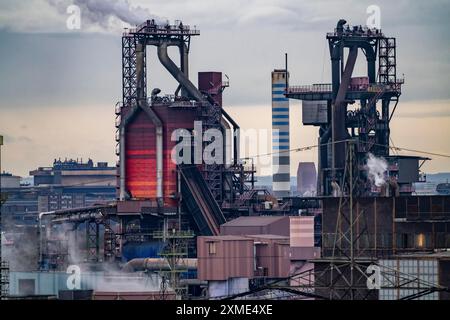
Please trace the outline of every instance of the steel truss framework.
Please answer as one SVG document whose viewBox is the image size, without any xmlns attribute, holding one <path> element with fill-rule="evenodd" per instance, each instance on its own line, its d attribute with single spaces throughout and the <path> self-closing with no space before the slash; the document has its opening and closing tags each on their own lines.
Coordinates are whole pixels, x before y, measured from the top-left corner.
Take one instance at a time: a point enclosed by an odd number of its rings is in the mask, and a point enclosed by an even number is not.
<svg viewBox="0 0 450 320">
<path fill-rule="evenodd" d="M 343 143 L 336 143 L 330 148 L 325 146 L 330 139 L 335 142 L 344 140 L 350 137 L 359 141 L 356 148 L 360 165 L 362 165 L 368 152 L 378 156 L 388 156 L 390 140 L 390 122 L 396 109 L 401 93 L 401 86 L 405 80 L 397 78 L 396 45 L 395 38 L 387 37 L 379 30 L 347 26 L 345 20 L 340 20 L 334 32 L 328 33 L 327 38 L 331 60 L 332 74 L 331 84 L 323 84 L 306 87 L 290 87 L 285 95 L 289 98 L 304 100 L 326 100 L 328 105 L 328 122 L 320 124 L 320 144 L 324 145 L 319 150 L 319 195 L 332 195 L 332 181 L 340 180 L 343 173 L 345 152 Z M 356 85 L 351 83 L 354 66 L 360 51 L 364 54 L 367 64 L 367 77 L 370 83 L 363 85 Z M 363 179 L 360 187 L 361 193 L 370 194 L 369 183 Z M 347 110 L 347 105 L 359 102 L 360 106 L 352 110 Z M 347 59 L 345 52 L 348 48 Z M 364 173 L 360 172 L 362 178 Z"/>
<path fill-rule="evenodd" d="M 160 300 L 165 300 L 168 288 L 169 287 L 174 290 L 177 297 L 184 298 L 187 296 L 187 286 L 181 283 L 181 273 L 187 274 L 187 270 L 185 260 L 188 256 L 189 241 L 194 238 L 194 233 L 189 230 L 180 230 L 180 224 L 178 224 L 178 229 L 174 228 L 168 228 L 168 220 L 165 219 L 163 230 L 161 231 L 154 232 L 153 237 L 155 239 L 159 239 L 164 242 L 163 251 L 159 253 L 161 257 L 165 258 L 169 266 L 169 270 L 160 270 L 159 274 L 161 278 L 160 295 Z"/>
<path fill-rule="evenodd" d="M 368 236 L 367 227 L 365 223 L 364 211 L 360 211 L 358 215 L 355 215 L 353 199 L 358 180 L 355 141 L 347 141 L 344 175 L 341 182 L 341 188 L 334 240 L 331 254 L 326 253 L 323 258 L 311 260 L 315 267 L 298 273 L 294 273 L 290 277 L 259 286 L 254 290 L 226 298 L 231 299 L 248 297 L 255 298 L 255 293 L 265 291 L 287 292 L 292 296 L 296 295 L 305 298 L 310 298 L 330 300 L 357 300 L 378 299 L 378 289 L 393 289 L 411 288 L 415 289 L 416 293 L 400 298 L 405 300 L 418 298 L 434 292 L 445 291 L 449 292 L 449 289 L 434 283 L 428 282 L 419 278 L 379 264 L 376 255 L 368 248 L 358 248 L 355 243 L 363 236 Z M 380 278 L 377 280 L 369 270 L 378 269 Z M 364 226 L 357 230 L 356 224 Z M 370 289 L 368 285 L 375 285 L 374 289 Z M 378 288 L 376 286 L 378 280 Z"/>
<path fill-rule="evenodd" d="M 348 278 L 342 276 L 347 272 L 350 267 L 350 263 L 343 261 L 338 264 L 335 260 L 334 265 L 336 274 L 333 280 L 334 291 L 333 296 L 317 293 L 318 292 L 325 292 L 330 290 L 329 268 L 319 272 L 314 269 L 310 269 L 294 274 L 287 278 L 270 282 L 260 286 L 250 291 L 222 298 L 227 300 L 238 299 L 267 299 L 268 297 L 274 299 L 297 299 L 338 300 L 349 300 L 351 291 L 349 285 Z M 368 289 L 367 282 L 373 283 L 374 278 L 365 271 L 367 268 L 367 261 L 360 263 L 354 263 L 353 266 L 358 269 L 358 285 L 353 286 L 354 300 L 378 299 L 378 290 L 390 289 L 394 290 L 405 289 L 415 289 L 416 293 L 401 297 L 400 300 L 414 300 L 432 293 L 444 291 L 449 292 L 448 288 L 425 281 L 418 277 L 410 275 L 388 267 L 380 265 L 374 261 L 370 264 L 379 268 L 380 281 L 381 285 L 380 288 Z"/>
<path fill-rule="evenodd" d="M 81 209 L 78 211 L 73 209 L 57 211 L 50 219 L 50 227 L 64 223 L 69 223 L 73 225 L 72 232 L 75 232 L 75 236 L 78 235 L 77 231 L 80 225 L 84 226 L 85 238 L 85 261 L 91 263 L 96 263 L 101 261 L 110 262 L 114 262 L 120 257 L 121 253 L 120 247 L 121 231 L 119 227 L 116 231 L 111 225 L 115 217 L 107 211 L 111 208 L 107 206 L 105 207 L 89 207 Z M 65 238 L 56 240 L 49 238 L 43 239 L 42 243 L 43 251 L 41 254 L 41 267 L 44 267 L 43 259 L 49 259 L 51 269 L 63 269 L 67 266 L 68 260 L 68 248 L 67 244 L 69 240 L 68 233 L 65 233 Z M 75 250 L 81 250 L 78 246 Z M 78 244 L 77 238 L 74 243 Z M 103 242 L 103 249 L 100 247 Z M 81 261 L 72 261 L 76 263 Z"/>
<path fill-rule="evenodd" d="M 200 34 L 199 30 L 188 27 L 181 24 L 161 26 L 156 24 L 152 21 L 148 21 L 135 29 L 130 30 L 123 35 L 122 40 L 122 103 L 116 104 L 116 155 L 119 155 L 119 136 L 118 132 L 120 125 L 121 111 L 122 107 L 132 107 L 137 105 L 138 93 L 137 65 L 136 48 L 138 44 L 158 43 L 167 41 L 180 43 L 181 48 L 183 43 L 187 51 L 184 53 L 189 54 L 191 36 L 196 36 Z M 220 205 L 224 202 L 232 203 L 238 195 L 242 193 L 245 186 L 242 177 L 247 176 L 252 174 L 252 172 L 244 170 L 238 165 L 230 170 L 225 169 L 223 165 L 215 164 L 204 164 L 201 171 L 207 185 L 218 204 Z M 200 103 L 199 111 L 202 121 L 202 128 L 203 132 L 209 129 L 214 129 L 221 130 L 222 108 L 210 97 Z M 143 89 L 143 98 L 147 99 L 147 88 L 146 49 L 142 52 L 144 59 L 144 77 L 142 85 Z M 229 84 L 224 81 L 219 90 L 222 91 Z M 233 188 L 227 189 L 223 187 L 227 184 Z"/>
</svg>

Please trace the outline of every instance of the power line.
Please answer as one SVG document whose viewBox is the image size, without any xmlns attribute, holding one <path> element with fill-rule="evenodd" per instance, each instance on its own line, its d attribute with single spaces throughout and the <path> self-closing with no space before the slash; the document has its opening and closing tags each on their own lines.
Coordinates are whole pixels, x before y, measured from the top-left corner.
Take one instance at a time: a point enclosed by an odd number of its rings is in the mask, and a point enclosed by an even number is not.
<svg viewBox="0 0 450 320">
<path fill-rule="evenodd" d="M 286 153 L 297 152 L 308 151 L 314 148 L 331 145 L 345 142 L 354 141 L 350 139 L 345 139 L 347 140 L 343 140 L 332 142 L 321 144 L 313 145 L 285 150 L 259 154 L 253 156 L 245 157 L 241 158 L 241 160 L 249 160 L 249 159 L 262 157 Z M 404 151 L 435 156 L 447 158 L 450 158 L 450 154 L 445 154 L 426 151 L 422 150 L 412 149 L 402 147 L 390 146 L 375 143 L 371 145 L 373 145 L 388 148 L 394 151 Z M 361 141 L 357 141 L 360 143 L 364 143 L 368 144 L 370 142 Z"/>
<path fill-rule="evenodd" d="M 241 158 L 241 160 L 246 160 L 254 158 L 262 157 L 267 156 L 278 154 L 295 152 L 299 152 L 311 150 L 311 149 L 329 145 L 346 142 L 352 140 L 347 139 L 343 140 L 332 142 L 321 144 L 313 145 L 302 147 L 286 150 L 279 151 L 261 154 L 259 154 L 252 156 Z"/>
<path fill-rule="evenodd" d="M 421 150 L 412 149 L 401 147 L 389 146 L 381 144 L 378 144 L 374 143 L 373 145 L 379 146 L 381 147 L 388 148 L 394 151 L 404 151 L 417 153 L 430 155 L 448 158 L 450 158 L 450 155 L 448 154 L 444 154 L 432 152 Z M 366 142 L 360 142 L 363 143 L 368 143 Z"/>
</svg>

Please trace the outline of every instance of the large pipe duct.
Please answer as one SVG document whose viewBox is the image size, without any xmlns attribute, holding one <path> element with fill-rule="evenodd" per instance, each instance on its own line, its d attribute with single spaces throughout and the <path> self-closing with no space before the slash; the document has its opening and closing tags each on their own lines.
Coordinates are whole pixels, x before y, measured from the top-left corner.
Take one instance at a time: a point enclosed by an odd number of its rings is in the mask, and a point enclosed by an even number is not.
<svg viewBox="0 0 450 320">
<path fill-rule="evenodd" d="M 240 146 L 239 143 L 240 139 L 239 134 L 240 136 L 240 128 L 239 126 L 229 114 L 223 109 L 222 108 L 222 113 L 225 118 L 232 124 L 234 133 L 233 136 L 233 161 L 234 165 L 237 165 L 240 155 L 239 156 L 240 149 L 239 151 Z"/>
<path fill-rule="evenodd" d="M 122 270 L 125 272 L 133 272 L 149 270 L 157 271 L 162 270 L 171 270 L 171 267 L 165 258 L 136 258 L 129 261 L 124 265 Z M 177 263 L 176 268 L 191 269 L 197 269 L 197 258 L 187 258 Z"/>
<path fill-rule="evenodd" d="M 180 67 L 181 71 L 188 80 L 189 78 L 189 71 L 188 50 L 187 46 L 184 42 L 183 44 L 179 45 L 180 59 Z M 181 87 L 181 96 L 189 98 L 189 94 L 187 90 L 182 85 Z"/>
<path fill-rule="evenodd" d="M 126 190 L 125 192 L 126 184 L 126 179 L 125 174 L 126 176 L 125 157 L 125 126 L 123 123 L 120 125 L 119 132 L 120 137 L 119 140 L 120 145 L 119 148 L 120 148 L 119 153 L 120 175 L 120 179 L 119 198 L 120 201 L 124 201 L 126 197 Z"/>
<path fill-rule="evenodd" d="M 224 137 L 223 142 L 223 161 L 224 165 L 228 166 L 231 162 L 231 156 L 230 151 L 232 147 L 231 143 L 231 139 L 229 137 L 231 129 L 231 127 L 224 117 L 222 117 L 221 121 L 221 125 L 222 133 Z"/>
<path fill-rule="evenodd" d="M 145 99 L 146 95 L 145 88 L 145 72 L 144 74 L 145 66 L 145 47 L 142 43 L 138 43 L 137 45 L 136 43 L 136 66 L 137 88 L 136 93 L 138 101 L 144 99 Z"/>
<path fill-rule="evenodd" d="M 344 25 L 348 22 L 344 19 L 340 19 L 337 23 L 336 30 L 337 34 L 340 35 L 343 33 L 344 27 Z"/>
<path fill-rule="evenodd" d="M 333 155 L 333 169 L 342 168 L 344 167 L 345 159 L 345 144 L 342 142 L 337 142 L 347 139 L 348 135 L 346 128 L 346 108 L 347 104 L 346 99 L 346 95 L 356 61 L 358 52 L 358 47 L 353 45 L 350 49 L 345 67 L 336 97 L 332 106 L 332 127 Z M 332 174 L 335 174 L 334 169 Z"/>
<path fill-rule="evenodd" d="M 188 78 L 177 66 L 170 58 L 168 55 L 167 49 L 169 44 L 168 42 L 163 42 L 158 45 L 157 51 L 158 57 L 160 61 L 163 65 L 169 72 L 181 85 L 188 93 L 191 97 L 199 102 L 205 100 L 203 96 L 200 91 L 196 88 Z M 187 52 L 185 55 L 187 62 Z M 187 70 L 187 66 L 183 67 Z"/>
</svg>

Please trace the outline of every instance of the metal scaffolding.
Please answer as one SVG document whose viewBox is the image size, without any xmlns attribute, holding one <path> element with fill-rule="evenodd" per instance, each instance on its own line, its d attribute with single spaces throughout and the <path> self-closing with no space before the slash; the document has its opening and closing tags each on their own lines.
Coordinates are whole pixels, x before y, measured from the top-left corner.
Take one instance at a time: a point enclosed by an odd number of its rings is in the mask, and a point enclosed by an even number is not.
<svg viewBox="0 0 450 320">
<path fill-rule="evenodd" d="M 187 286 L 181 282 L 181 275 L 188 272 L 186 260 L 188 256 L 189 241 L 194 238 L 194 232 L 190 230 L 181 230 L 180 224 L 177 224 L 178 228 L 168 228 L 169 224 L 166 218 L 164 223 L 163 230 L 154 232 L 152 237 L 155 239 L 159 239 L 165 244 L 162 251 L 159 255 L 167 260 L 169 270 L 161 269 L 159 273 L 162 280 L 160 291 L 161 300 L 164 300 L 169 286 L 174 291 L 177 297 L 182 299 L 187 296 Z"/>
</svg>

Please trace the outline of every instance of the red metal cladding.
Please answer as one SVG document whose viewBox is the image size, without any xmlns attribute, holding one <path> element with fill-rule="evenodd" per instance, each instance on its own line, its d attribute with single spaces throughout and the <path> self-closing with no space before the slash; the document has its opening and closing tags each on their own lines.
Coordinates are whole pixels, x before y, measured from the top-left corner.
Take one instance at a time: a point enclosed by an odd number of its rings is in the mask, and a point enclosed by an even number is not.
<svg viewBox="0 0 450 320">
<path fill-rule="evenodd" d="M 156 198 L 156 148 L 155 131 L 154 126 L 149 118 L 143 111 L 139 110 L 127 126 L 126 131 L 125 144 L 126 188 L 130 193 L 132 198 Z"/>
<path fill-rule="evenodd" d="M 145 199 L 155 199 L 157 194 L 156 165 L 156 132 L 155 127 L 150 118 L 142 111 L 138 111 L 137 115 L 132 118 L 127 126 L 125 144 L 126 142 L 126 188 L 131 194 L 132 198 Z M 177 201 L 175 198 L 177 194 L 177 177 L 176 164 L 172 159 L 172 150 L 178 142 L 170 140 L 174 130 L 181 129 L 193 130 L 194 122 L 198 117 L 197 109 L 189 108 L 172 108 L 165 106 L 154 106 L 153 109 L 160 119 L 163 124 L 163 186 L 164 206 L 169 207 L 173 207 L 177 206 Z"/>
<path fill-rule="evenodd" d="M 163 145 L 163 183 L 164 203 L 168 206 L 176 206 L 178 202 L 174 198 L 177 194 L 177 164 L 172 159 L 172 152 L 178 141 L 172 141 L 172 134 L 175 130 L 182 129 L 192 130 L 194 126 L 194 121 L 198 118 L 198 114 L 196 110 L 191 108 L 173 108 L 162 106 L 155 106 L 154 109 L 163 123 L 164 140 Z"/>
</svg>

